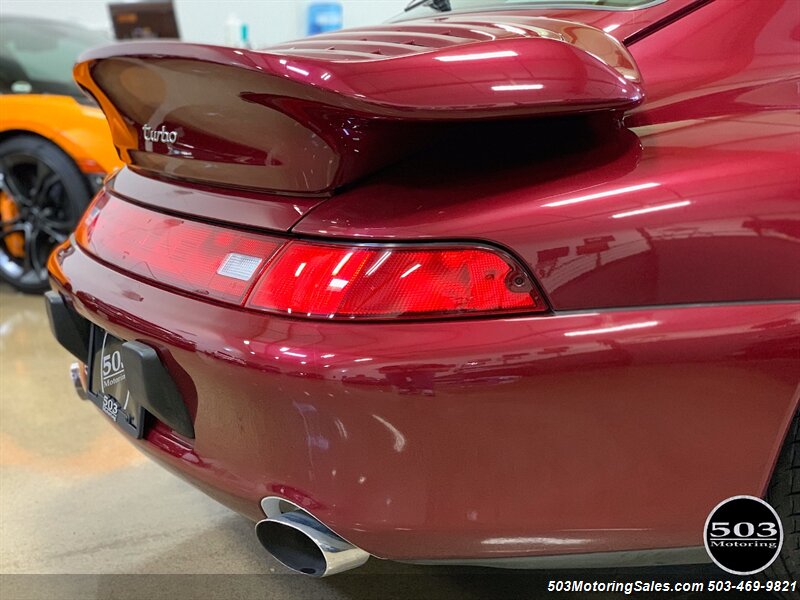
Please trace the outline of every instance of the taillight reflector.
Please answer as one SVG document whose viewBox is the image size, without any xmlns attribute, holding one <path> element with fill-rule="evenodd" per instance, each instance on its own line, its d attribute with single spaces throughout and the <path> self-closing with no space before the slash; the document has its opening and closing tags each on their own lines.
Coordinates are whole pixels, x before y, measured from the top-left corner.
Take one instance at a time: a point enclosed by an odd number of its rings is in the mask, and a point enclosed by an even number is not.
<svg viewBox="0 0 800 600">
<path fill-rule="evenodd" d="M 247 307 L 301 316 L 323 318 L 407 318 L 449 316 L 468 314 L 543 310 L 544 306 L 523 272 L 494 251 L 471 247 L 444 247 L 350 246 L 297 242 L 290 242 L 275 258 L 257 284 L 247 303 Z"/>
<path fill-rule="evenodd" d="M 148 279 L 206 297 L 241 304 L 261 268 L 280 245 L 280 241 L 263 236 L 188 220 L 155 212 L 109 196 L 101 195 L 89 210 L 76 231 L 76 239 L 81 246 L 93 254 L 116 267 Z"/>
</svg>

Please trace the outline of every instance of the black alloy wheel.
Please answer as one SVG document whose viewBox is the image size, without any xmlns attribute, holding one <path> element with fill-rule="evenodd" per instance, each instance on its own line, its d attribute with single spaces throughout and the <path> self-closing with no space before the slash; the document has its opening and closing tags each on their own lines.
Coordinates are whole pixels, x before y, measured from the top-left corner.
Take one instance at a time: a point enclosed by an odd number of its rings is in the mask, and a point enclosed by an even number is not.
<svg viewBox="0 0 800 600">
<path fill-rule="evenodd" d="M 40 293 L 48 289 L 47 259 L 53 247 L 67 239 L 76 224 L 89 199 L 89 188 L 86 179 L 71 159 L 52 143 L 34 136 L 22 135 L 0 142 L 0 214 L 2 218 L 0 229 L 0 277 L 22 292 Z"/>
</svg>

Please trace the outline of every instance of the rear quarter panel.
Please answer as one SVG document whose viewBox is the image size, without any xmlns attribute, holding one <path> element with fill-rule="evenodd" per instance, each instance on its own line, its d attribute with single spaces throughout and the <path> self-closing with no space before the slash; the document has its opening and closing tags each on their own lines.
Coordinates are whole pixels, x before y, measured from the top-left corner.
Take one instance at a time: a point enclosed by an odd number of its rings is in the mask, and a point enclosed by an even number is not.
<svg viewBox="0 0 800 600">
<path fill-rule="evenodd" d="M 671 304 L 800 299 L 800 128 L 798 120 L 798 15 L 795 2 L 730 0 L 710 3 L 630 46 L 645 78 L 646 104 L 625 117 L 623 128 L 612 130 L 572 123 L 511 124 L 512 133 L 492 136 L 481 130 L 464 131 L 457 142 L 374 177 L 370 182 L 323 203 L 293 229 L 300 234 L 356 238 L 474 238 L 501 244 L 522 256 L 541 283 L 556 310 Z"/>
</svg>

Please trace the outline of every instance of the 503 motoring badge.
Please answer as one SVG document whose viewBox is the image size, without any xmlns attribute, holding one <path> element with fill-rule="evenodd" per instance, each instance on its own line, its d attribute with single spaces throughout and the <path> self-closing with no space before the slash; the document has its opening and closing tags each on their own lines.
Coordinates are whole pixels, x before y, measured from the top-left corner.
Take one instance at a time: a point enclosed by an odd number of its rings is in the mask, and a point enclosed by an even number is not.
<svg viewBox="0 0 800 600">
<path fill-rule="evenodd" d="M 775 510 L 765 501 L 757 497 L 744 495 L 729 498 L 721 502 L 711 511 L 705 525 L 704 541 L 707 552 L 716 565 L 727 572 L 737 575 L 751 575 L 762 571 L 771 565 L 778 556 L 782 547 L 784 536 L 781 520 Z"/>
</svg>

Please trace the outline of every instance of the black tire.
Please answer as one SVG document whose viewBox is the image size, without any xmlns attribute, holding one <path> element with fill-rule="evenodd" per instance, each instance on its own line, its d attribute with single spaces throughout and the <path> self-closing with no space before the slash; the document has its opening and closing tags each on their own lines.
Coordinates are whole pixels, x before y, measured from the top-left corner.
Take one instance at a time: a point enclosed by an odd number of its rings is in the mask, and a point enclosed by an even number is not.
<svg viewBox="0 0 800 600">
<path fill-rule="evenodd" d="M 784 543 L 780 554 L 768 569 L 758 576 L 763 581 L 800 581 L 800 412 L 795 415 L 791 424 L 768 489 L 766 497 L 767 502 L 773 506 L 781 519 L 784 530 Z M 797 591 L 776 595 L 786 598 L 797 598 Z"/>
<path fill-rule="evenodd" d="M 49 288 L 45 262 L 53 247 L 67 238 L 76 225 L 90 198 L 90 190 L 87 180 L 70 157 L 54 144 L 38 136 L 21 134 L 0 142 L 0 182 L 4 193 L 11 197 L 18 212 L 15 218 L 3 222 L 0 228 L 0 277 L 19 290 L 26 293 L 41 293 Z M 18 233 L 24 241 L 22 256 L 15 254 L 5 240 L 8 234 Z"/>
</svg>

